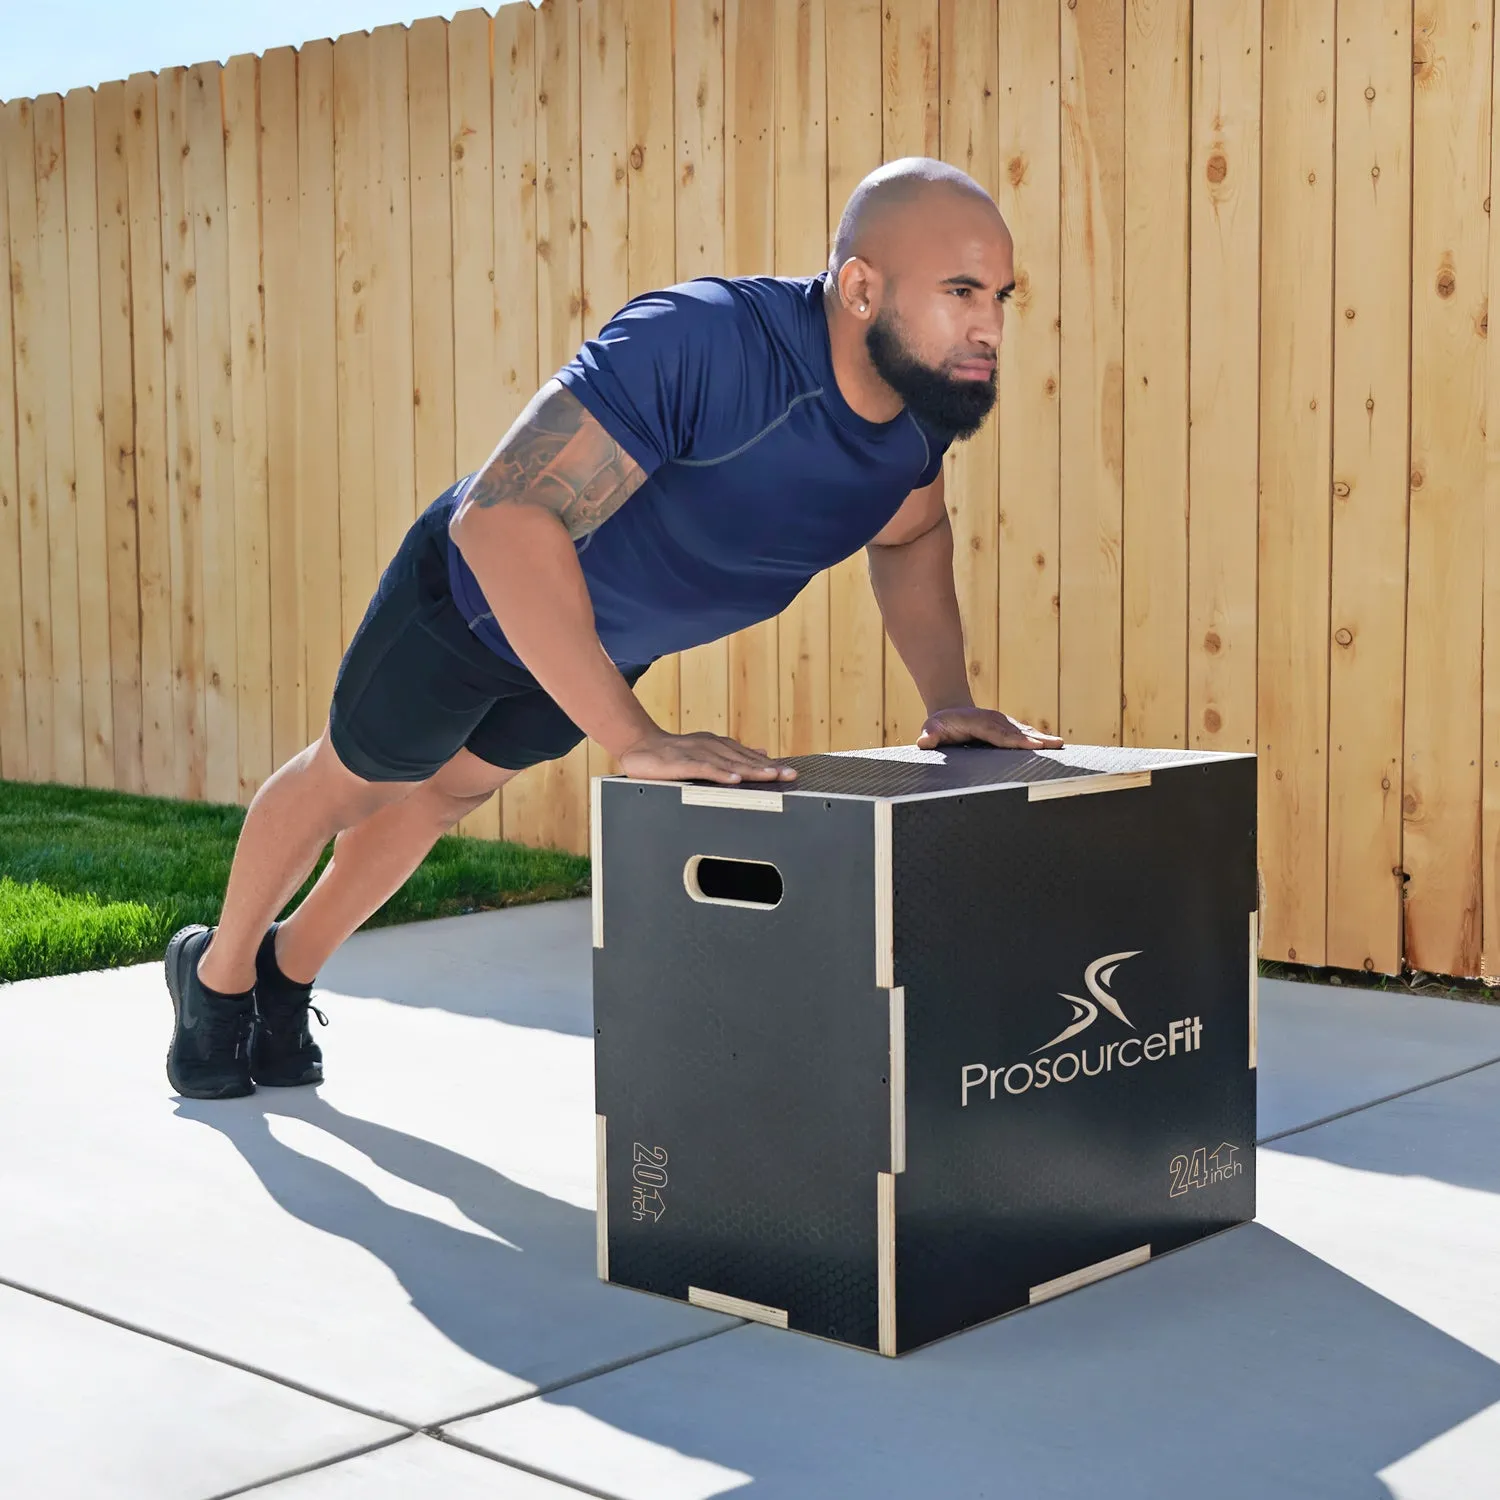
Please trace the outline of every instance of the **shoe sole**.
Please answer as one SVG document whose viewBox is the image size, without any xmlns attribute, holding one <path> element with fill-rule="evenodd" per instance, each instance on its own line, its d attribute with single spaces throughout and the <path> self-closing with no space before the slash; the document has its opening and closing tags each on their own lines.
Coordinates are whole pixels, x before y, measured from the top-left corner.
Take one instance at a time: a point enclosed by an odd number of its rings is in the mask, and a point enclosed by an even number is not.
<svg viewBox="0 0 1500 1500">
<path fill-rule="evenodd" d="M 169 1083 L 178 1094 L 188 1098 L 210 1100 L 240 1097 L 253 1093 L 253 1086 L 247 1090 L 232 1083 L 213 1090 L 185 1086 L 176 1076 L 171 1062 L 179 1032 L 182 1005 L 181 998 L 184 976 L 185 948 L 193 938 L 210 930 L 206 926 L 196 924 L 180 930 L 169 942 L 165 957 L 165 972 L 168 991 L 172 1001 L 174 1020 L 172 1037 L 168 1048 L 166 1069 Z"/>
</svg>

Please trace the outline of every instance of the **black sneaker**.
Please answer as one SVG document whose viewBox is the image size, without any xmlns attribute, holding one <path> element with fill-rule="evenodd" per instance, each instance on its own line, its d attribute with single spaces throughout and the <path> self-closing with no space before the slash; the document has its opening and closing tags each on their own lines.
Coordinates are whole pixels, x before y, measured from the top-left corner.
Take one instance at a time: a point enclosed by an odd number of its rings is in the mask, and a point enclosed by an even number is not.
<svg viewBox="0 0 1500 1500">
<path fill-rule="evenodd" d="M 250 1068 L 250 1034 L 254 1017 L 252 995 L 224 996 L 207 990 L 197 975 L 197 966 L 214 930 L 194 924 L 180 930 L 170 939 L 165 956 L 166 984 L 174 1006 L 174 1030 L 167 1057 L 167 1073 L 170 1084 L 182 1096 L 200 1099 L 222 1099 L 252 1094 L 254 1089 Z"/>
<path fill-rule="evenodd" d="M 323 1082 L 322 1053 L 310 1034 L 309 1011 L 316 1015 L 321 1025 L 327 1026 L 327 1017 L 311 1003 L 312 983 L 296 984 L 281 973 L 275 957 L 275 937 L 279 924 L 274 923 L 260 945 L 256 960 L 257 979 L 255 992 L 256 1022 L 250 1052 L 251 1075 L 257 1085 L 280 1087 L 315 1085 Z"/>
</svg>

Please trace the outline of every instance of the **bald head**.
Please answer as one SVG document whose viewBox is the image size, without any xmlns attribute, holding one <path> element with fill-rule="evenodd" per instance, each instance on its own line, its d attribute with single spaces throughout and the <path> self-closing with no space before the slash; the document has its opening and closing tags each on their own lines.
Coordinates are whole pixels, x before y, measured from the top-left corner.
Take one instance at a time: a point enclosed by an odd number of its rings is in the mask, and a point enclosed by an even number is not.
<svg viewBox="0 0 1500 1500">
<path fill-rule="evenodd" d="M 913 231 L 921 233 L 923 224 L 931 224 L 931 211 L 939 202 L 958 203 L 993 219 L 995 226 L 1003 231 L 1003 221 L 989 194 L 972 177 L 957 168 L 932 158 L 912 157 L 887 163 L 865 177 L 850 196 L 836 232 L 831 261 L 833 275 L 853 256 L 893 271 L 892 256 L 899 256 L 901 243 Z"/>
</svg>

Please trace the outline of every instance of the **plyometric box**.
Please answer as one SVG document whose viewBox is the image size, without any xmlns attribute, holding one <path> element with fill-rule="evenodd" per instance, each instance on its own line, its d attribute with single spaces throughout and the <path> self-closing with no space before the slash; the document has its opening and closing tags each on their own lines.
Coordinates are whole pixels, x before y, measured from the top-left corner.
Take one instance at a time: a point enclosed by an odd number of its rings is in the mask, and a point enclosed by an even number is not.
<svg viewBox="0 0 1500 1500">
<path fill-rule="evenodd" d="M 1037 753 L 970 748 L 941 753 L 906 750 L 799 758 L 796 791 L 602 779 L 594 783 L 594 944 L 600 1277 L 616 1283 L 892 1355 L 1140 1263 L 1254 1216 L 1257 898 L 1255 757 L 1083 748 Z"/>
</svg>

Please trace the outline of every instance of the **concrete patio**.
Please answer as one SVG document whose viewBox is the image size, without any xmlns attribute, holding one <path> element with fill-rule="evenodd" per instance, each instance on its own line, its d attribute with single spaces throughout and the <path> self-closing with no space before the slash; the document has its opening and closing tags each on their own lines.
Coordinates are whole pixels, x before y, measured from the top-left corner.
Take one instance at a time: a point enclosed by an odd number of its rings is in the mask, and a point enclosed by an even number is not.
<svg viewBox="0 0 1500 1500">
<path fill-rule="evenodd" d="M 983 1497 L 1480 1500 L 1500 1492 L 1500 1007 L 1264 982 L 1260 1004 L 1260 1222 L 893 1362 L 599 1284 L 595 1277 L 589 908 L 571 903 L 360 934 L 322 977 L 330 1084 L 211 1105 L 174 1099 L 161 1068 L 171 1020 L 158 965 L 0 987 L 0 1494 L 20 1500 L 199 1500 L 251 1491 L 272 1500 L 502 1497 L 506 1500 L 705 1500 L 709 1497 Z"/>
</svg>

